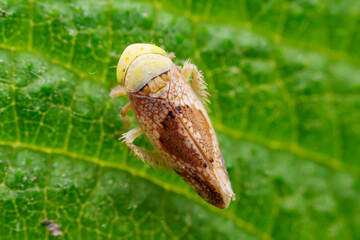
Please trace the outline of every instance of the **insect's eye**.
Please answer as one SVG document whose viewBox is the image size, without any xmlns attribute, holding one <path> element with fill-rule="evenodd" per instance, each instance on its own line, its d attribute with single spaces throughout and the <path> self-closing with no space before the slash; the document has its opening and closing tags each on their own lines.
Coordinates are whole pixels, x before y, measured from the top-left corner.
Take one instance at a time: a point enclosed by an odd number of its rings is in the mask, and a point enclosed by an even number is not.
<svg viewBox="0 0 360 240">
<path fill-rule="evenodd" d="M 118 63 L 117 70 L 117 80 L 120 85 L 125 86 L 125 79 L 127 71 L 128 68 L 135 59 L 140 56 L 146 54 L 156 54 L 164 56 L 167 56 L 166 51 L 161 48 L 151 44 L 132 44 L 125 49 L 120 58 Z"/>
</svg>

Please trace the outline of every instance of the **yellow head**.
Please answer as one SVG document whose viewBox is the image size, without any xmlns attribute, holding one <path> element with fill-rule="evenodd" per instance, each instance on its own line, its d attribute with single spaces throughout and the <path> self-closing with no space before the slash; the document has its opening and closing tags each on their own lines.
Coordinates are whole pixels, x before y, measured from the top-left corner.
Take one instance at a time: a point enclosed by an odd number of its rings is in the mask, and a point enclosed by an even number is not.
<svg viewBox="0 0 360 240">
<path fill-rule="evenodd" d="M 151 44 L 132 44 L 125 49 L 120 58 L 117 67 L 117 80 L 120 85 L 125 87 L 125 90 L 133 92 L 140 90 L 144 86 L 153 78 L 162 73 L 170 69 L 172 62 L 167 56 L 166 52 L 161 48 Z"/>
</svg>

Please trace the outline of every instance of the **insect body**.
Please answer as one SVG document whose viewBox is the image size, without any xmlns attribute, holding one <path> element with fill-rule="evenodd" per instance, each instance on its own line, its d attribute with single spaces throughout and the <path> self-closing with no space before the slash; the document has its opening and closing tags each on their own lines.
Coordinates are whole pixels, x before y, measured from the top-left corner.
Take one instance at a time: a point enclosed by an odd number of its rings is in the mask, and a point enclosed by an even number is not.
<svg viewBox="0 0 360 240">
<path fill-rule="evenodd" d="M 137 156 L 151 165 L 160 165 L 170 167 L 188 183 L 203 199 L 219 208 L 227 208 L 231 200 L 235 198 L 229 178 L 216 136 L 204 106 L 207 101 L 208 94 L 205 90 L 205 83 L 201 74 L 194 65 L 187 61 L 183 67 L 175 66 L 171 60 L 173 56 L 157 46 L 149 44 L 133 44 L 125 49 L 119 61 L 117 69 L 117 79 L 120 85 L 114 88 L 110 94 L 111 98 L 126 94 L 131 101 L 122 109 L 122 115 L 126 120 L 126 114 L 132 107 L 140 127 L 131 130 L 124 135 L 124 140 Z M 144 133 L 159 153 L 154 153 L 133 144 L 134 139 Z M 192 73 L 194 78 L 190 84 L 189 78 Z"/>
</svg>

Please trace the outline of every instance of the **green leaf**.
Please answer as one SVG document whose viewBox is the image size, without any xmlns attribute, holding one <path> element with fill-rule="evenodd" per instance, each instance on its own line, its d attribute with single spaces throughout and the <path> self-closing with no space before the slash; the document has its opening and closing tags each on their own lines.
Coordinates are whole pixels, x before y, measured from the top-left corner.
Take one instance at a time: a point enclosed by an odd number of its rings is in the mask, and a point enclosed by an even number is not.
<svg viewBox="0 0 360 240">
<path fill-rule="evenodd" d="M 55 239 L 41 223 L 46 218 L 61 226 L 64 239 L 320 239 L 360 239 L 360 5 L 358 0 L 330 1 L 303 0 L 285 1 L 275 0 L 211 1 L 137 1 L 29 1 L 6 0 L 1 3 L 0 26 L 0 235 L 2 239 Z M 154 43 L 176 54 L 175 63 L 182 64 L 188 57 L 203 71 L 212 96 L 210 117 L 217 133 L 237 199 L 227 210 L 220 210 L 206 203 L 175 174 L 169 170 L 159 170 L 148 167 L 129 153 L 129 149 L 119 141 L 116 134 L 124 125 L 118 113 L 128 100 L 124 97 L 109 99 L 109 91 L 116 83 L 115 66 L 125 46 L 139 42 Z M 132 127 L 138 126 L 132 114 Z"/>
</svg>

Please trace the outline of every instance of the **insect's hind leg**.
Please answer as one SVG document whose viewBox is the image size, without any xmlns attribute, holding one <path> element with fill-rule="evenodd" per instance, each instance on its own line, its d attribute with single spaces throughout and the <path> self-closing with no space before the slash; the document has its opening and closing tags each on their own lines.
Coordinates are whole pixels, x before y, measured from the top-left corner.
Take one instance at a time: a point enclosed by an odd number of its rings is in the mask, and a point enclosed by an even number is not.
<svg viewBox="0 0 360 240">
<path fill-rule="evenodd" d="M 134 153 L 137 156 L 144 162 L 154 167 L 154 166 L 158 166 L 163 165 L 164 162 L 162 158 L 159 154 L 155 153 L 141 147 L 134 145 L 133 142 L 136 138 L 143 134 L 143 132 L 140 127 L 136 128 L 135 128 L 124 134 L 123 134 L 122 138 L 123 138 L 127 145 Z"/>
<path fill-rule="evenodd" d="M 189 83 L 191 74 L 193 74 L 193 77 L 191 85 L 196 94 L 201 100 L 204 105 L 205 105 L 209 102 L 208 98 L 210 95 L 206 90 L 207 88 L 205 80 L 204 82 L 203 74 L 198 69 L 196 65 L 192 64 L 191 65 L 190 59 L 186 61 L 185 61 L 184 65 L 181 69 L 181 74 L 188 83 Z"/>
</svg>

